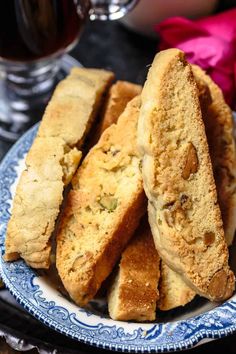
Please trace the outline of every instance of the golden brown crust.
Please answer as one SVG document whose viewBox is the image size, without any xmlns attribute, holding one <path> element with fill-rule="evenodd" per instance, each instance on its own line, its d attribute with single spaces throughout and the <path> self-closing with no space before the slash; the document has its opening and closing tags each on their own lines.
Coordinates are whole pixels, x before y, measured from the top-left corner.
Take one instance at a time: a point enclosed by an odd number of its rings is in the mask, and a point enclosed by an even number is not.
<svg viewBox="0 0 236 354">
<path fill-rule="evenodd" d="M 194 65 L 192 65 L 192 68 L 198 91 L 198 95 L 201 108 L 202 116 L 204 117 L 205 113 L 206 115 L 209 108 L 209 107 L 212 103 L 212 98 L 210 90 L 206 82 L 199 76 L 194 71 Z"/>
<path fill-rule="evenodd" d="M 136 142 L 136 131 L 139 108 L 139 97 L 130 102 L 119 119 L 117 125 L 113 125 L 104 132 L 96 146 L 87 155 L 72 181 L 73 189 L 69 194 L 68 201 L 62 218 L 57 237 L 57 250 L 56 263 L 59 274 L 65 287 L 74 301 L 83 307 L 94 296 L 104 279 L 108 276 L 126 244 L 129 240 L 138 225 L 140 217 L 145 213 L 146 201 L 143 189 L 140 167 L 140 156 L 137 151 Z"/>
<path fill-rule="evenodd" d="M 145 191 L 149 200 L 148 208 L 149 214 L 149 220 L 157 249 L 166 264 L 179 273 L 191 288 L 201 295 L 213 300 L 222 300 L 229 296 L 234 290 L 234 276 L 228 265 L 228 252 L 224 237 L 220 212 L 217 202 L 217 197 L 208 148 L 198 97 L 197 89 L 190 66 L 185 60 L 183 53 L 175 48 L 158 53 L 153 63 L 141 95 L 142 99 L 138 129 L 138 143 L 143 155 L 143 176 Z M 215 284 L 221 286 L 218 274 L 222 270 L 226 276 L 226 284 L 223 295 Z M 213 232 L 215 237 L 211 245 L 206 244 L 205 234 Z M 210 287 L 213 281 L 214 286 Z"/>
<path fill-rule="evenodd" d="M 142 87 L 138 85 L 125 81 L 118 81 L 112 85 L 109 91 L 104 104 L 101 110 L 101 118 L 99 124 L 95 127 L 93 132 L 91 134 L 91 138 L 89 142 L 89 146 L 91 147 L 96 144 L 104 130 L 113 124 L 117 123 L 118 118 L 124 110 L 128 102 L 141 93 Z"/>
<path fill-rule="evenodd" d="M 108 230 L 113 234 L 105 235 L 105 242 L 98 241 L 103 244 L 94 251 L 93 245 L 91 248 L 87 247 L 83 248 L 80 243 L 80 237 L 83 237 L 82 233 L 86 231 L 86 224 L 79 224 L 78 216 L 81 212 L 81 206 L 85 201 L 79 191 L 71 190 L 69 194 L 65 210 L 63 214 L 59 232 L 57 239 L 57 250 L 56 263 L 59 274 L 64 285 L 73 300 L 81 306 L 86 305 L 96 294 L 102 283 L 111 272 L 116 262 L 123 250 L 129 239 L 138 225 L 139 220 L 145 211 L 144 203 L 145 199 L 144 193 L 140 193 L 131 204 L 120 211 L 119 219 L 111 230 Z M 77 245 L 74 248 L 75 240 L 69 236 L 71 235 L 76 238 Z M 80 249 L 79 257 L 75 252 L 76 248 Z M 73 218 L 73 224 L 70 224 L 71 218 Z M 81 253 L 81 249 L 85 249 L 85 251 Z M 66 237 L 63 233 L 67 233 Z M 97 238 L 95 235 L 91 237 Z"/>
<path fill-rule="evenodd" d="M 146 218 L 146 216 L 138 228 L 122 255 L 117 276 L 110 289 L 108 297 L 108 307 L 111 318 L 115 320 L 122 320 L 126 321 L 130 320 L 141 321 L 151 321 L 155 320 L 156 314 L 156 303 L 158 299 L 158 292 L 157 288 L 160 275 L 159 266 L 159 262 L 160 260 L 154 244 L 152 234 Z"/>
<path fill-rule="evenodd" d="M 89 130 L 102 103 L 104 94 L 114 79 L 114 74 L 105 70 L 95 69 L 73 68 L 69 76 L 64 80 L 59 83 L 54 93 L 52 98 L 47 107 L 43 118 L 39 128 L 38 135 L 42 137 L 61 137 L 68 146 L 76 146 L 80 148 Z"/>
<path fill-rule="evenodd" d="M 207 85 L 212 99 L 212 103 L 203 115 L 209 147 L 218 196 L 218 200 L 222 215 L 226 241 L 228 245 L 231 245 L 233 240 L 236 227 L 236 159 L 235 144 L 233 134 L 233 118 L 231 109 L 228 106 L 225 101 L 221 90 L 212 80 L 200 67 L 193 65 L 193 72 L 198 85 L 199 86 Z"/>
<path fill-rule="evenodd" d="M 142 86 L 138 85 L 125 81 L 118 81 L 110 88 L 104 111 L 104 114 L 102 118 L 100 129 L 100 135 L 108 127 L 112 124 L 116 123 L 118 118 L 124 110 L 128 102 L 141 93 Z"/>
<path fill-rule="evenodd" d="M 96 114 L 104 92 L 113 78 L 113 73 L 90 69 L 80 69 L 73 69 L 70 75 L 58 85 L 46 110 L 39 128 L 38 134 L 26 158 L 26 168 L 19 181 L 13 204 L 13 208 L 7 231 L 5 259 L 9 261 L 21 257 L 31 266 L 35 268 L 49 268 L 51 244 L 50 239 L 62 200 L 64 186 L 69 183 L 80 161 L 81 153 L 77 148 L 81 146 L 88 129 Z"/>
</svg>

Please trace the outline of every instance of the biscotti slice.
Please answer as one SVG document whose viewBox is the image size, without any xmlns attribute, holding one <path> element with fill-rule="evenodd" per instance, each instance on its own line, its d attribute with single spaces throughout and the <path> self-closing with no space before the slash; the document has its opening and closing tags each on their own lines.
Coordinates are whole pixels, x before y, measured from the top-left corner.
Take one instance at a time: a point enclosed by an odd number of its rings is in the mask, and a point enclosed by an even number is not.
<svg viewBox="0 0 236 354">
<path fill-rule="evenodd" d="M 160 274 L 159 266 L 160 260 L 154 244 L 153 239 L 149 225 L 145 216 L 145 218 L 136 231 L 133 236 L 122 255 L 117 274 L 112 284 L 108 294 L 108 308 L 111 319 L 120 320 L 127 321 L 131 320 L 140 321 L 153 321 L 156 317 L 156 305 L 159 295 L 157 290 Z"/>
<path fill-rule="evenodd" d="M 113 73 L 90 69 L 74 69 L 69 76 L 58 85 L 50 102 L 47 107 L 36 137 L 26 159 L 26 168 L 22 174 L 14 197 L 12 213 L 7 230 L 5 260 L 10 261 L 21 257 L 31 266 L 35 268 L 48 268 L 50 262 L 51 236 L 59 211 L 63 196 L 64 187 L 69 183 L 78 166 L 82 153 L 76 148 L 80 148 L 89 127 L 96 115 L 102 100 L 103 95 L 113 78 Z"/>
<path fill-rule="evenodd" d="M 161 260 L 161 277 L 159 283 L 159 289 L 160 297 L 158 301 L 158 308 L 164 311 L 170 310 L 180 306 L 183 306 L 192 301 L 196 294 L 184 281 L 179 274 L 175 272 L 170 268 Z M 197 81 L 195 76 L 195 78 L 197 85 L 198 93 L 202 114 L 206 114 L 209 106 L 212 102 L 210 91 L 206 83 L 202 79 Z"/>
<path fill-rule="evenodd" d="M 102 117 L 100 128 L 100 134 L 108 127 L 112 124 L 116 123 L 118 118 L 124 110 L 128 102 L 132 100 L 136 96 L 140 94 L 142 89 L 142 86 L 125 81 L 118 81 L 113 85 L 112 85 L 109 91 L 107 100 L 105 106 L 103 118 Z"/>
<path fill-rule="evenodd" d="M 78 170 L 72 181 L 73 188 L 70 192 L 60 223 L 57 238 L 56 265 L 63 284 L 74 301 L 82 306 L 86 305 L 94 296 L 105 278 L 109 275 L 127 243 L 138 225 L 141 217 L 146 212 L 146 200 L 143 188 L 140 166 L 141 159 L 137 150 L 136 135 L 140 98 L 136 97 L 130 102 L 120 117 L 117 124 L 107 128 L 96 145 L 91 149 Z"/>
<path fill-rule="evenodd" d="M 112 85 L 109 91 L 105 101 L 104 105 L 101 110 L 102 111 L 101 116 L 100 122 L 94 130 L 93 135 L 90 140 L 89 145 L 91 147 L 96 144 L 104 130 L 112 124 L 116 123 L 119 117 L 124 110 L 128 102 L 141 93 L 142 86 L 134 84 L 130 82 L 124 81 L 118 81 Z"/>
<path fill-rule="evenodd" d="M 184 53 L 177 49 L 171 49 L 159 53 L 154 60 L 141 95 L 141 104 L 138 128 L 138 145 L 143 156 L 142 167 L 144 187 L 149 200 L 148 207 L 150 224 L 156 247 L 165 263 L 180 274 L 186 283 L 199 294 L 212 300 L 222 300 L 228 298 L 234 290 L 234 276 L 228 265 L 228 252 L 223 230 L 221 215 L 217 201 L 217 197 L 204 126 L 202 119 L 197 89 L 190 65 L 185 61 Z"/>
<path fill-rule="evenodd" d="M 218 200 L 221 211 L 226 241 L 228 245 L 231 245 L 234 237 L 236 226 L 236 160 L 235 143 L 233 135 L 233 116 L 231 110 L 225 101 L 221 90 L 205 72 L 199 67 L 193 64 L 192 68 L 194 76 L 198 85 L 207 85 L 213 102 L 211 103 L 203 116 L 212 164 L 218 197 Z"/>
<path fill-rule="evenodd" d="M 160 310 L 165 311 L 173 309 L 180 306 L 183 306 L 192 301 L 196 294 L 184 281 L 179 274 L 174 271 L 169 267 L 161 260 L 161 275 L 159 283 L 159 290 L 160 296 L 157 305 Z M 197 85 L 198 93 L 201 109 L 203 116 L 207 114 L 208 108 L 212 101 L 210 91 L 206 83 L 200 78 L 195 76 L 195 80 Z"/>
<path fill-rule="evenodd" d="M 233 135 L 233 119 L 231 110 L 225 102 L 223 95 L 220 89 L 204 71 L 196 65 L 192 65 L 192 69 L 199 93 L 199 98 L 204 121 L 211 160 L 213 167 L 213 172 L 215 180 L 219 205 L 221 212 L 226 241 L 229 246 L 232 242 L 235 231 L 235 207 L 236 203 L 235 196 L 235 145 Z M 178 274 L 173 271 L 166 265 L 162 261 L 161 272 L 161 278 L 159 290 L 160 292 L 160 298 L 158 302 L 158 307 L 162 310 L 169 310 L 179 306 L 183 306 L 194 298 L 195 294 L 185 283 Z"/>
</svg>

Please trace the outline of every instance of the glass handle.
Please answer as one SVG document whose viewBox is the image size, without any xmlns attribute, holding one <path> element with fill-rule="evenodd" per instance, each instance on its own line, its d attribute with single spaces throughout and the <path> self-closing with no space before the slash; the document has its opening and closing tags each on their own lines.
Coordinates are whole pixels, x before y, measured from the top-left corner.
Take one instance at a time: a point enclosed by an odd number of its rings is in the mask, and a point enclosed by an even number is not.
<svg viewBox="0 0 236 354">
<path fill-rule="evenodd" d="M 92 7 L 89 12 L 90 21 L 91 20 L 116 20 L 122 17 L 128 12 L 132 10 L 135 7 L 139 0 L 91 0 L 92 6 Z"/>
</svg>

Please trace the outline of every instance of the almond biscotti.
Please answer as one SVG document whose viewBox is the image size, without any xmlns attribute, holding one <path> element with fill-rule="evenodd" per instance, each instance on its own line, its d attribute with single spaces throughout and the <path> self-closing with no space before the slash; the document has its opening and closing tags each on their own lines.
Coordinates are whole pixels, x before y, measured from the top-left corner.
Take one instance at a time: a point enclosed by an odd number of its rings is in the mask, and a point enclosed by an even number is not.
<svg viewBox="0 0 236 354">
<path fill-rule="evenodd" d="M 142 169 L 145 190 L 149 201 L 148 205 L 149 219 L 156 247 L 166 264 L 179 273 L 190 287 L 199 294 L 213 300 L 222 300 L 228 298 L 234 290 L 234 276 L 228 265 L 228 252 L 224 237 L 221 215 L 217 201 L 216 190 L 204 127 L 202 119 L 197 89 L 190 65 L 185 61 L 184 53 L 177 49 L 171 49 L 159 53 L 154 60 L 141 95 L 141 104 L 138 128 L 138 145 L 143 156 Z"/>
<path fill-rule="evenodd" d="M 140 321 L 153 321 L 156 317 L 156 305 L 159 295 L 157 290 L 160 274 L 159 266 L 160 260 L 154 244 L 150 228 L 145 216 L 122 255 L 118 271 L 108 294 L 108 308 L 110 317 L 115 320 L 120 320 L 127 321 L 131 320 Z"/>
<path fill-rule="evenodd" d="M 161 278 L 159 284 L 159 289 L 160 297 L 158 301 L 158 308 L 163 311 L 167 311 L 175 308 L 181 306 L 183 306 L 192 301 L 196 294 L 184 281 L 180 275 L 174 271 L 169 267 L 162 261 L 161 264 Z M 197 85 L 198 93 L 202 114 L 203 116 L 207 113 L 209 105 L 213 102 L 210 93 L 210 91 L 206 83 L 200 78 L 195 76 L 195 80 Z"/>
<path fill-rule="evenodd" d="M 195 65 L 192 65 L 193 74 L 196 81 L 199 94 L 200 103 L 206 130 L 206 133 L 216 186 L 219 205 L 221 212 L 226 241 L 229 246 L 232 242 L 235 230 L 235 206 L 236 201 L 235 186 L 235 145 L 233 135 L 233 125 L 232 112 L 225 102 L 221 90 L 201 68 Z M 160 294 L 160 298 L 158 302 L 158 307 L 162 310 L 169 310 L 179 306 L 183 306 L 194 298 L 195 294 L 182 279 L 179 275 L 162 262 L 161 271 L 161 279 L 159 288 Z"/>
<path fill-rule="evenodd" d="M 80 148 L 90 126 L 95 117 L 100 106 L 103 94 L 113 79 L 113 74 L 102 70 L 75 68 L 67 78 L 59 83 L 51 100 L 46 109 L 36 138 L 26 158 L 26 168 L 22 174 L 14 197 L 12 213 L 7 230 L 5 260 L 10 261 L 22 257 L 29 265 L 35 268 L 49 268 L 51 244 L 50 239 L 60 207 L 62 201 L 64 188 L 70 181 L 77 168 L 81 157 L 81 152 L 76 148 Z"/>
<path fill-rule="evenodd" d="M 232 245 L 236 227 L 236 160 L 235 143 L 233 133 L 233 118 L 231 110 L 225 101 L 221 90 L 205 72 L 200 67 L 193 65 L 192 67 L 194 76 L 198 84 L 201 80 L 208 88 L 212 99 L 211 103 L 203 116 L 212 164 L 218 197 L 218 200 L 221 211 L 226 241 L 228 245 Z"/>
<path fill-rule="evenodd" d="M 78 170 L 72 181 L 73 188 L 69 193 L 67 203 L 60 222 L 57 238 L 56 265 L 63 284 L 74 301 L 82 307 L 94 296 L 105 278 L 109 275 L 127 243 L 138 225 L 141 217 L 146 212 L 146 200 L 143 188 L 140 166 L 141 159 L 137 149 L 136 140 L 136 135 L 140 98 L 136 97 L 130 102 L 120 117 L 117 123 L 105 130 L 97 144 L 91 149 Z"/>
<path fill-rule="evenodd" d="M 161 278 L 159 284 L 159 289 L 160 297 L 158 301 L 158 308 L 164 311 L 170 310 L 180 306 L 185 306 L 188 302 L 192 301 L 196 294 L 191 288 L 187 285 L 179 274 L 175 272 L 162 261 L 161 262 Z M 212 102 L 210 91 L 206 83 L 201 79 L 196 80 L 196 76 L 194 76 L 197 85 L 198 93 L 202 114 L 207 114 L 208 107 Z"/>
</svg>

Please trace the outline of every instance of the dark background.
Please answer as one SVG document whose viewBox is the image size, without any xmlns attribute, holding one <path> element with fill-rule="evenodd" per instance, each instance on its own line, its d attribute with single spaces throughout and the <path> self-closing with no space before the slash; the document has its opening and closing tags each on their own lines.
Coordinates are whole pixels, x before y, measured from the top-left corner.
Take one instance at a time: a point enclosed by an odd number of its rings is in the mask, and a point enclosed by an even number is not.
<svg viewBox="0 0 236 354">
<path fill-rule="evenodd" d="M 117 22 L 88 22 L 79 43 L 71 53 L 71 54 L 85 66 L 108 69 L 115 72 L 117 79 L 126 80 L 142 84 L 144 82 L 149 65 L 152 61 L 157 50 L 158 38 L 150 39 L 130 32 Z M 0 329 L 10 333 L 40 348 L 50 352 L 57 348 L 57 353 L 63 354 L 78 353 L 104 353 L 108 352 L 96 348 L 88 347 L 59 334 L 49 329 L 37 321 L 28 314 L 5 301 L 0 299 Z M 193 354 L 206 353 L 220 353 L 225 352 L 231 354 L 236 354 L 236 334 L 232 336 L 212 342 L 185 352 Z M 229 7 L 236 6 L 236 0 L 221 1 L 217 10 L 220 11 Z M 0 159 L 4 156 L 12 144 L 0 140 Z M 4 343 L 0 341 L 0 354 L 14 352 L 7 349 Z M 36 349 L 29 352 L 32 353 L 37 353 Z"/>
</svg>

